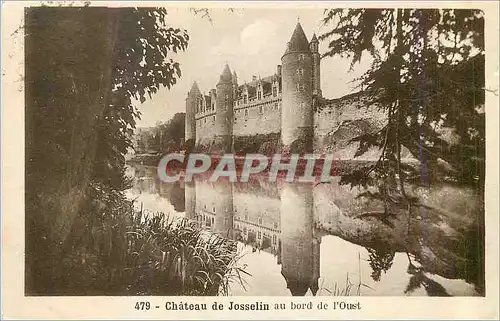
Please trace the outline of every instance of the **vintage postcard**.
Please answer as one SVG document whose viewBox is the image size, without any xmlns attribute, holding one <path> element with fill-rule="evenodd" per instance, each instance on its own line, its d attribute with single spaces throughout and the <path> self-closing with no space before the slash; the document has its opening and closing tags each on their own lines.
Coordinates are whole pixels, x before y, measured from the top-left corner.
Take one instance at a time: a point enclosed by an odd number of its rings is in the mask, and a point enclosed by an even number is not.
<svg viewBox="0 0 500 321">
<path fill-rule="evenodd" d="M 196 2 L 14 1 L 2 3 L 2 318 L 10 319 L 375 319 L 443 318 L 498 319 L 498 116 L 498 2 Z"/>
</svg>

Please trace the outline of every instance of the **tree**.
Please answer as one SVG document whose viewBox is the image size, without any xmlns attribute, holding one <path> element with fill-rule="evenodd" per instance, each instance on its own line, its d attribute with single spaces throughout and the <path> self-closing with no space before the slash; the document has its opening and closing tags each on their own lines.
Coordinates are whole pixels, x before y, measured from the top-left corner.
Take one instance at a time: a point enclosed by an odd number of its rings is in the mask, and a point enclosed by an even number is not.
<svg viewBox="0 0 500 321">
<path fill-rule="evenodd" d="M 159 123 L 154 127 L 136 134 L 135 138 L 137 142 L 138 152 L 144 151 L 144 147 L 147 146 L 156 152 L 160 153 L 171 152 L 182 149 L 181 148 L 184 141 L 185 129 L 185 113 L 177 113 L 167 122 Z"/>
<path fill-rule="evenodd" d="M 368 107 L 379 106 L 387 115 L 387 122 L 379 132 L 360 135 L 351 141 L 359 143 L 356 155 L 361 155 L 372 147 L 378 147 L 381 153 L 376 164 L 364 167 L 342 177 L 341 184 L 378 186 L 378 193 L 368 191 L 361 195 L 374 197 L 384 202 L 385 214 L 391 214 L 392 209 L 402 210 L 408 214 L 408 234 L 411 230 L 412 213 L 423 206 L 417 198 L 405 192 L 405 182 L 417 183 L 428 185 L 443 177 L 458 183 L 475 187 L 481 200 L 484 196 L 485 166 L 485 116 L 484 111 L 485 93 L 484 13 L 479 10 L 455 9 L 325 9 L 324 24 L 334 26 L 319 37 L 322 41 L 329 39 L 328 50 L 322 57 L 339 55 L 350 58 L 352 67 L 361 60 L 362 54 L 367 53 L 374 58 L 368 71 L 357 80 L 369 101 Z M 479 291 L 484 291 L 484 211 L 478 218 L 475 244 L 467 244 L 467 252 L 475 250 L 471 264 L 476 268 L 472 276 Z M 420 271 L 410 281 L 407 292 L 424 283 L 428 292 L 432 291 L 445 295 L 440 286 L 426 279 Z M 407 148 L 418 161 L 418 166 L 403 162 L 401 156 L 402 148 Z"/>
<path fill-rule="evenodd" d="M 135 118 L 141 116 L 133 104 L 134 98 L 143 102 L 162 86 L 171 87 L 181 75 L 179 64 L 170 58 L 170 53 L 187 48 L 188 36 L 185 31 L 168 26 L 166 8 L 67 8 L 31 7 L 26 9 L 25 23 L 26 103 L 26 290 L 31 293 L 50 293 L 58 288 L 57 270 L 66 253 L 70 253 L 73 239 L 71 232 L 76 219 L 96 209 L 95 202 L 105 206 L 111 206 L 106 197 L 127 188 L 127 180 L 124 174 L 125 164 L 124 156 L 131 143 L 132 130 L 135 126 Z M 102 209 L 99 213 L 110 213 Z"/>
<path fill-rule="evenodd" d="M 380 159 L 375 165 L 363 168 L 343 177 L 342 182 L 357 185 L 366 185 L 381 179 L 386 181 L 399 182 L 399 191 L 408 202 L 403 183 L 405 179 L 414 178 L 424 184 L 430 184 L 437 175 L 440 163 L 445 162 L 451 167 L 455 180 L 461 183 L 484 186 L 485 153 L 485 117 L 482 108 L 484 104 L 484 14 L 479 10 L 451 9 L 333 9 L 325 11 L 324 24 L 334 26 L 320 36 L 320 40 L 329 40 L 328 50 L 322 57 L 338 55 L 351 59 L 351 67 L 360 62 L 363 52 L 373 56 L 373 62 L 367 72 L 358 80 L 359 87 L 364 90 L 372 104 L 377 104 L 387 113 L 387 124 L 375 134 L 364 134 L 352 140 L 360 144 L 356 156 L 361 155 L 374 146 L 381 149 Z M 411 167 L 401 161 L 401 152 L 403 147 L 407 148 L 420 163 L 420 168 Z"/>
</svg>

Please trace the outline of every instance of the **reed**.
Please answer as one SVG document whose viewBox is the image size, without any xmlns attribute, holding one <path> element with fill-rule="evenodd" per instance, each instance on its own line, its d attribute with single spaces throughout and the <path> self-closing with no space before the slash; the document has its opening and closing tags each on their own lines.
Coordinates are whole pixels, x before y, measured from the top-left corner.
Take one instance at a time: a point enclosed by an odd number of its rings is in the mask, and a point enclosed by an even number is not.
<svg viewBox="0 0 500 321">
<path fill-rule="evenodd" d="M 229 295 L 230 285 L 235 282 L 243 285 L 246 272 L 236 265 L 241 255 L 237 247 L 237 242 L 199 229 L 194 223 L 184 219 L 178 219 L 163 213 L 147 213 L 142 209 L 136 210 L 131 202 L 125 199 L 115 200 L 102 215 L 91 215 L 93 221 L 84 216 L 83 221 L 87 229 L 76 236 L 71 249 L 63 259 L 60 275 L 54 275 L 58 282 L 57 294 L 74 295 Z"/>
<path fill-rule="evenodd" d="M 231 282 L 237 282 L 243 284 L 243 275 L 248 274 L 236 265 L 240 255 L 235 241 L 198 229 L 194 224 L 185 219 L 176 219 L 162 213 L 145 216 L 139 211 L 133 218 L 133 222 L 125 236 L 128 244 L 127 255 L 126 279 L 136 281 L 131 284 L 131 290 L 139 294 L 160 295 L 225 295 L 229 294 Z"/>
<path fill-rule="evenodd" d="M 361 279 L 361 256 L 358 252 L 358 280 L 354 281 L 350 278 L 349 273 L 346 273 L 346 277 L 345 282 L 339 283 L 340 282 L 335 282 L 332 289 L 325 288 L 322 281 L 318 294 L 316 295 L 321 295 L 322 290 L 323 291 L 327 292 L 327 295 L 334 296 L 362 296 L 362 288 L 366 288 L 373 291 L 373 288 L 363 283 Z"/>
</svg>

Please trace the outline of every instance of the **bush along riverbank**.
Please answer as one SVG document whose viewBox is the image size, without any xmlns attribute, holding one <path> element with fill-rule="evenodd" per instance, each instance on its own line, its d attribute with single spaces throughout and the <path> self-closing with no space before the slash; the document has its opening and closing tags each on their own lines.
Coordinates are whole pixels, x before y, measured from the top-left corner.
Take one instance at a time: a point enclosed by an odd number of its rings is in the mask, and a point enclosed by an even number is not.
<svg viewBox="0 0 500 321">
<path fill-rule="evenodd" d="M 59 280 L 56 295 L 228 295 L 230 282 L 244 282 L 243 276 L 247 273 L 236 266 L 239 256 L 236 242 L 217 235 L 202 231 L 185 219 L 174 219 L 163 213 L 147 214 L 142 210 L 134 209 L 133 203 L 118 193 L 114 193 L 107 203 L 94 206 L 103 209 L 100 214 L 94 216 L 92 227 L 79 230 L 88 230 L 77 236 L 64 258 L 55 278 Z M 86 222 L 88 218 L 81 217 L 79 222 Z"/>
</svg>

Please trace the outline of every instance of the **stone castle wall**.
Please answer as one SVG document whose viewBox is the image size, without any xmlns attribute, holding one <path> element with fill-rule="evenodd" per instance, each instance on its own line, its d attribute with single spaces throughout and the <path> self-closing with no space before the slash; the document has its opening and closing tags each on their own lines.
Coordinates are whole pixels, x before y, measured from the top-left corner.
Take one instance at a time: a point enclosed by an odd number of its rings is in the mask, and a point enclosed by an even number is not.
<svg viewBox="0 0 500 321">
<path fill-rule="evenodd" d="M 210 111 L 212 112 L 207 112 L 196 116 L 196 140 L 198 144 L 208 145 L 214 140 L 215 134 L 216 115 L 215 111 Z"/>
<path fill-rule="evenodd" d="M 238 84 L 238 77 L 226 64 L 216 88 L 209 91 L 209 95 L 201 94 L 195 82 L 186 100 L 186 128 L 194 127 L 196 144 L 200 150 L 216 152 L 220 150 L 218 140 L 228 141 L 223 148 L 224 152 L 236 152 L 234 145 L 235 137 L 242 137 L 242 146 L 238 146 L 239 150 L 260 149 L 255 146 L 270 142 L 273 150 L 300 150 L 306 152 L 338 152 L 338 158 L 353 158 L 357 145 L 347 143 L 354 137 L 382 128 L 384 115 L 372 107 L 368 110 L 364 107 L 370 105 L 363 93 L 351 94 L 338 99 L 326 99 L 322 97 L 320 81 L 320 58 L 318 50 L 318 40 L 314 35 L 310 43 L 298 23 L 286 50 L 274 74 L 263 78 L 254 76 L 250 83 Z M 252 142 L 252 136 L 281 133 L 280 139 L 274 136 Z M 369 152 L 364 158 L 376 158 L 375 154 Z M 192 130 L 187 130 L 186 139 L 190 138 Z M 193 119 L 196 123 L 195 127 L 189 122 Z"/>
<path fill-rule="evenodd" d="M 369 105 L 366 97 L 361 91 L 338 99 L 334 99 L 324 102 L 315 113 L 314 122 L 314 150 L 319 153 L 324 152 L 333 152 L 336 159 L 352 159 L 359 144 L 357 143 L 348 143 L 351 139 L 363 134 L 379 131 L 384 126 L 386 119 L 386 115 L 374 105 Z M 378 150 L 372 149 L 357 159 L 374 159 L 378 158 Z"/>
<path fill-rule="evenodd" d="M 270 96 L 266 97 L 259 101 L 253 101 L 246 105 L 236 107 L 234 111 L 233 136 L 247 136 L 261 134 L 278 133 L 281 129 L 281 96 L 274 97 Z"/>
<path fill-rule="evenodd" d="M 376 106 L 367 107 L 366 99 L 362 93 L 356 93 L 337 99 L 327 100 L 314 114 L 314 152 L 334 152 L 337 158 L 352 158 L 358 145 L 356 143 L 348 144 L 349 140 L 361 134 L 378 130 L 384 125 L 385 115 L 382 111 L 377 110 Z M 268 96 L 259 101 L 255 100 L 243 105 L 234 107 L 233 130 L 233 136 L 250 136 L 260 134 L 279 133 L 281 129 L 281 109 L 282 105 L 281 96 L 276 97 Z M 208 146 L 212 144 L 215 137 L 215 131 L 216 115 L 214 110 L 196 115 L 196 128 L 197 144 Z M 376 150 L 363 155 L 358 159 L 367 159 L 376 158 Z"/>
<path fill-rule="evenodd" d="M 281 96 L 275 97 L 269 96 L 259 100 L 252 101 L 245 105 L 241 105 L 234 108 L 233 127 L 233 136 L 248 136 L 260 134 L 279 133 L 281 130 Z M 213 111 L 197 114 L 196 117 L 196 140 L 198 144 L 205 145 L 210 145 L 215 137 L 216 133 L 215 128 L 217 114 Z"/>
</svg>

